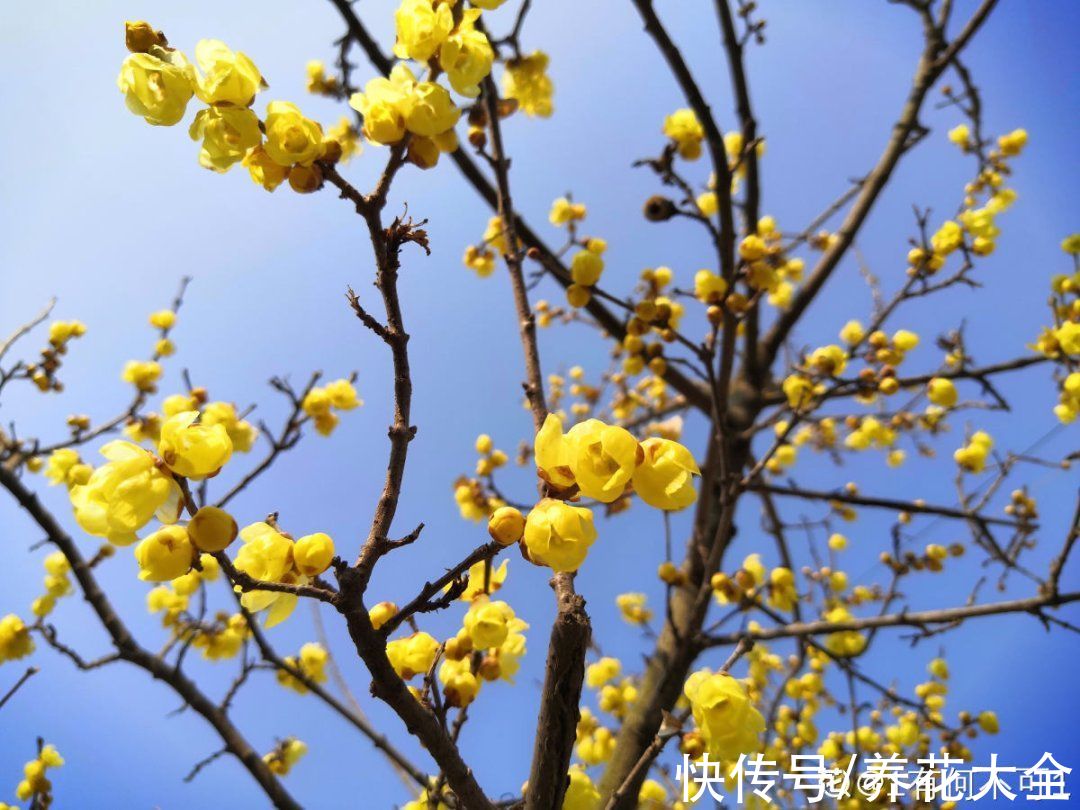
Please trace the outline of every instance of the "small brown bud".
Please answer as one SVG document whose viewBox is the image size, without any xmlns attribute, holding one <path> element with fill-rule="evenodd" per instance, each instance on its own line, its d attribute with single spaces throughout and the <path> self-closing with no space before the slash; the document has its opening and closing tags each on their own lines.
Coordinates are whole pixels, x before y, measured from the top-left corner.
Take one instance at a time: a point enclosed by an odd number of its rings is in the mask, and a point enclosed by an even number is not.
<svg viewBox="0 0 1080 810">
<path fill-rule="evenodd" d="M 315 192 L 321 188 L 323 183 L 323 175 L 321 170 L 314 164 L 308 168 L 298 164 L 293 166 L 289 174 L 288 181 L 291 188 L 298 193 L 306 194 Z"/>
<path fill-rule="evenodd" d="M 321 160 L 331 164 L 336 164 L 342 158 L 342 146 L 338 141 L 331 139 L 323 141 L 323 152 Z"/>
<path fill-rule="evenodd" d="M 648 221 L 659 222 L 668 220 L 676 215 L 677 210 L 673 202 L 669 199 L 660 195 L 654 195 L 645 202 L 643 209 L 644 216 Z"/>
</svg>

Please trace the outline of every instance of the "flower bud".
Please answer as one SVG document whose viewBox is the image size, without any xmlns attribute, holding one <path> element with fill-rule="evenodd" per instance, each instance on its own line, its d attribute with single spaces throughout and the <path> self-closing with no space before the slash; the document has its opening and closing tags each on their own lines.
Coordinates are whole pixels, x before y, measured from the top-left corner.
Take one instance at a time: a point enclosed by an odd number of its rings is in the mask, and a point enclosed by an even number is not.
<svg viewBox="0 0 1080 810">
<path fill-rule="evenodd" d="M 489 519 L 488 528 L 489 533 L 494 540 L 502 546 L 509 546 L 519 541 L 523 536 L 525 524 L 525 518 L 517 508 L 505 506 L 496 510 Z"/>
<path fill-rule="evenodd" d="M 222 551 L 230 545 L 237 536 L 238 528 L 236 521 L 229 513 L 217 507 L 211 506 L 202 506 L 188 524 L 188 532 L 194 545 L 201 551 L 212 553 Z"/>
</svg>

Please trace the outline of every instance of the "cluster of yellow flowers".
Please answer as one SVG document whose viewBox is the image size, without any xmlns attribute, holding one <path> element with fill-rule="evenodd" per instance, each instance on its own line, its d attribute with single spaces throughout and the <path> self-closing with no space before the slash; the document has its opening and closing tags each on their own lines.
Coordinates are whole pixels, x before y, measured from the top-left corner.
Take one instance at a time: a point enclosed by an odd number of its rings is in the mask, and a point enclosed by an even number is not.
<svg viewBox="0 0 1080 810">
<path fill-rule="evenodd" d="M 509 251 L 509 247 L 502 221 L 498 215 L 490 218 L 480 244 L 467 246 L 462 262 L 482 278 L 490 276 L 494 272 L 496 258 L 500 255 L 504 255 Z"/>
<path fill-rule="evenodd" d="M 197 70 L 182 52 L 169 46 L 165 36 L 144 21 L 126 23 L 126 45 L 131 52 L 124 62 L 117 82 L 130 110 L 153 125 L 170 126 L 180 122 L 193 95 L 208 106 L 198 112 L 188 132 L 193 140 L 201 140 L 200 165 L 221 173 L 242 162 L 255 182 L 271 192 L 286 180 L 297 192 L 308 193 L 320 189 L 324 177 L 316 161 L 334 162 L 342 155 L 342 144 L 324 137 L 321 125 L 305 117 L 296 105 L 282 101 L 270 101 L 264 120 L 251 109 L 257 93 L 268 85 L 248 55 L 233 51 L 218 40 L 200 40 L 195 47 Z"/>
<path fill-rule="evenodd" d="M 624 621 L 631 625 L 644 626 L 650 622 L 653 615 L 652 610 L 647 607 L 647 598 L 645 594 L 637 592 L 619 594 L 616 598 L 616 604 Z"/>
<path fill-rule="evenodd" d="M 626 335 L 622 342 L 621 348 L 623 355 L 622 371 L 631 377 L 640 374 L 647 368 L 659 377 L 666 371 L 667 362 L 664 356 L 664 344 L 674 342 L 677 338 L 677 331 L 685 311 L 683 305 L 666 293 L 666 289 L 674 283 L 674 272 L 666 266 L 642 270 L 633 313 L 626 325 Z M 646 343 L 646 338 L 652 336 L 657 339 Z"/>
<path fill-rule="evenodd" d="M 929 245 L 914 248 L 908 253 L 909 273 L 913 275 L 931 275 L 943 267 L 948 256 L 959 248 L 968 256 L 986 256 L 993 252 L 1000 231 L 995 222 L 995 217 L 1010 207 L 1016 198 L 1016 191 L 1003 187 L 1004 177 L 1011 173 L 1009 159 L 1020 154 L 1028 139 L 1027 131 L 1018 129 L 997 138 L 997 148 L 989 151 L 978 176 L 965 186 L 964 209 L 955 220 L 947 220 L 931 237 Z M 962 124 L 949 131 L 948 138 L 965 151 L 972 151 L 983 146 L 974 142 L 970 128 Z M 980 207 L 976 207 L 978 195 L 986 194 L 986 202 Z"/>
<path fill-rule="evenodd" d="M 550 117 L 553 111 L 553 101 L 554 85 L 547 72 L 550 57 L 545 53 L 538 50 L 531 54 L 510 59 L 505 64 L 502 86 L 504 96 L 515 101 L 521 111 L 530 117 Z"/>
<path fill-rule="evenodd" d="M 1054 408 L 1054 413 L 1063 424 L 1071 424 L 1080 414 L 1080 271 L 1075 271 L 1077 258 L 1080 253 L 1080 234 L 1074 234 L 1061 241 L 1062 250 L 1073 257 L 1074 271 L 1072 275 L 1058 274 L 1052 276 L 1050 304 L 1053 326 L 1045 327 L 1032 348 L 1061 365 L 1062 373 L 1058 379 L 1060 387 L 1058 404 Z"/>
<path fill-rule="evenodd" d="M 469 98 L 476 98 L 480 93 L 479 83 L 489 75 L 494 59 L 494 52 L 485 34 L 476 27 L 482 8 L 474 7 L 465 9 L 455 16 L 452 2 L 437 2 L 433 0 L 404 0 L 395 13 L 397 37 L 394 49 L 395 56 L 401 59 L 412 59 L 421 64 L 428 64 L 434 57 L 455 91 Z"/>
<path fill-rule="evenodd" d="M 454 498 L 464 519 L 477 522 L 487 518 L 504 505 L 503 501 L 495 495 L 487 491 L 480 480 L 466 477 L 461 477 L 454 482 Z"/>
<path fill-rule="evenodd" d="M 662 133 L 671 140 L 680 157 L 686 160 L 696 160 L 700 157 L 705 136 L 704 128 L 693 110 L 689 108 L 681 108 L 665 118 L 662 128 Z"/>
<path fill-rule="evenodd" d="M 287 775 L 297 763 L 307 752 L 307 745 L 297 738 L 289 737 L 280 742 L 274 749 L 263 756 L 263 760 L 272 772 L 281 776 Z"/>
<path fill-rule="evenodd" d="M 289 534 L 266 522 L 258 522 L 241 529 L 239 533 L 242 543 L 234 562 L 236 568 L 257 580 L 289 584 L 306 584 L 329 568 L 335 553 L 334 543 L 329 535 L 319 532 L 303 536 L 294 541 Z M 251 612 L 267 610 L 265 625 L 270 628 L 284 620 L 294 611 L 298 598 L 295 594 L 272 591 L 254 590 L 242 594 L 241 603 Z"/>
<path fill-rule="evenodd" d="M 39 740 L 39 752 L 36 758 L 26 763 L 24 767 L 24 777 L 18 784 L 15 792 L 17 801 L 22 802 L 31 801 L 30 807 L 45 809 L 51 807 L 53 802 L 52 785 L 47 775 L 47 770 L 62 767 L 66 763 L 53 744 L 42 745 Z M 0 810 L 19 810 L 18 806 L 0 802 Z"/>
<path fill-rule="evenodd" d="M 810 410 L 818 397 L 826 392 L 825 380 L 840 376 L 846 369 L 852 353 L 865 345 L 865 350 L 862 356 L 868 365 L 858 374 L 856 400 L 864 404 L 872 404 L 879 395 L 891 396 L 901 391 L 895 370 L 919 344 L 921 338 L 915 333 L 905 329 L 897 330 L 891 337 L 879 329 L 867 335 L 860 321 L 851 320 L 840 331 L 840 338 L 850 349 L 833 344 L 817 348 L 805 357 L 799 368 L 783 380 L 782 389 L 790 408 L 800 411 Z M 954 405 L 956 392 L 949 380 L 936 378 L 928 388 L 928 394 L 935 405 L 939 399 L 946 408 Z M 856 438 L 850 446 L 854 449 L 863 449 L 872 442 Z M 870 434 L 865 437 L 871 440 L 881 438 Z"/>
<path fill-rule="evenodd" d="M 57 599 L 67 596 L 73 592 L 73 587 L 69 576 L 71 571 L 70 565 L 63 552 L 55 551 L 46 556 L 43 562 L 46 573 L 44 580 L 45 593 L 38 597 L 32 602 L 31 609 L 34 615 L 40 618 L 48 616 L 55 607 Z M 111 552 L 112 546 L 106 545 L 101 550 L 106 556 Z"/>
<path fill-rule="evenodd" d="M 696 498 L 692 477 L 700 473 L 692 454 L 682 445 L 667 439 L 651 437 L 639 442 L 625 429 L 592 418 L 577 424 L 564 434 L 561 419 L 549 414 L 535 440 L 534 451 L 539 476 L 556 492 L 575 493 L 608 504 L 623 497 L 629 485 L 649 505 L 665 510 L 677 510 L 689 506 Z M 536 505 L 525 520 L 524 541 L 531 559 L 559 571 L 577 570 L 596 536 L 590 509 L 572 506 L 561 500 L 546 497 Z"/>
<path fill-rule="evenodd" d="M 560 197 L 553 201 L 549 214 L 549 222 L 557 227 L 568 225 L 572 230 L 576 223 L 584 220 L 587 215 L 587 207 L 581 203 L 575 203 L 566 197 Z"/>
<path fill-rule="evenodd" d="M 769 303 L 779 308 L 788 307 L 794 290 L 794 284 L 801 281 L 806 263 L 800 258 L 788 256 L 782 243 L 782 235 L 773 216 L 763 216 L 758 221 L 755 233 L 744 237 L 739 244 L 739 255 L 743 265 L 744 279 L 751 293 L 759 291 L 767 292 Z M 725 305 L 737 312 L 746 305 L 746 299 L 738 298 L 732 301 L 730 295 Z"/>
<path fill-rule="evenodd" d="M 311 681 L 318 684 L 326 682 L 327 678 L 326 667 L 329 657 L 328 651 L 321 644 L 310 642 L 302 646 L 297 656 L 287 656 L 283 661 L 289 666 L 295 669 Z M 301 681 L 284 669 L 278 669 L 276 675 L 279 684 L 300 694 L 306 694 L 308 690 L 307 686 Z"/>
<path fill-rule="evenodd" d="M 335 98 L 341 95 L 342 88 L 338 77 L 327 74 L 325 63 L 320 60 L 309 60 L 305 67 L 306 77 L 306 91 L 314 95 L 320 95 Z"/>
<path fill-rule="evenodd" d="M 566 290 L 567 300 L 572 307 L 579 308 L 587 305 L 592 295 L 592 289 L 599 281 L 606 265 L 602 257 L 607 248 L 607 243 L 604 239 L 593 237 L 584 241 L 583 249 L 576 252 L 571 259 L 570 271 L 573 282 Z"/>
<path fill-rule="evenodd" d="M 512 683 L 520 667 L 520 659 L 526 654 L 526 639 L 524 632 L 529 627 L 505 601 L 491 599 L 491 595 L 502 587 L 506 579 L 508 562 L 504 561 L 496 570 L 486 561 L 481 561 L 469 569 L 467 584 L 459 599 L 469 604 L 459 631 L 441 644 L 427 632 L 419 631 L 387 643 L 387 656 L 396 673 L 406 681 L 429 672 L 441 654 L 443 658 L 437 673 L 446 705 L 463 709 L 475 700 L 484 682 L 503 680 Z M 380 603 L 368 612 L 373 626 L 377 629 L 398 612 L 393 603 Z M 423 697 L 417 688 L 410 687 L 419 700 Z"/>
<path fill-rule="evenodd" d="M 346 411 L 355 409 L 363 404 L 350 380 L 342 378 L 329 383 L 322 387 L 313 387 L 305 396 L 302 402 L 302 408 L 305 414 L 313 419 L 317 432 L 324 436 L 329 436 L 341 420 L 335 411 Z"/>
<path fill-rule="evenodd" d="M 961 469 L 967 472 L 977 474 L 983 471 L 994 444 L 992 437 L 984 431 L 976 431 L 968 440 L 966 444 L 954 452 L 954 459 Z"/>
<path fill-rule="evenodd" d="M 67 344 L 73 339 L 82 337 L 86 331 L 86 327 L 81 321 L 55 321 L 50 324 L 49 330 L 48 345 L 40 351 L 40 360 L 26 365 L 25 372 L 34 385 L 42 392 L 54 391 L 59 392 L 63 390 L 63 385 L 56 375 L 62 363 L 62 358 L 67 350 Z"/>
<path fill-rule="evenodd" d="M 383 145 L 395 144 L 410 134 L 409 159 L 422 168 L 430 168 L 436 164 L 440 153 L 455 151 L 459 143 L 454 128 L 462 112 L 454 103 L 448 91 L 434 81 L 418 81 L 412 71 L 403 63 L 397 63 L 388 77 L 377 77 L 368 81 L 363 92 L 354 93 L 348 103 L 364 117 L 363 134 L 372 143 Z M 420 7 L 424 0 L 411 4 Z"/>
</svg>

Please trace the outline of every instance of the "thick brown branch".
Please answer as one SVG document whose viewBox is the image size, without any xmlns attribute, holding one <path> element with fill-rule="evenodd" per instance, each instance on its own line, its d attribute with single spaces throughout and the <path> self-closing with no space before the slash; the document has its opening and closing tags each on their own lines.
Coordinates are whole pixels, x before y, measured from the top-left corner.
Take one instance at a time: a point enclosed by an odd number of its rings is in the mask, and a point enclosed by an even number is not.
<svg viewBox="0 0 1080 810">
<path fill-rule="evenodd" d="M 530 774 L 525 800 L 525 810 L 559 810 L 562 806 L 568 779 L 567 774 L 579 717 L 579 706 L 584 674 L 584 661 L 591 637 L 591 629 L 583 598 L 575 593 L 572 574 L 559 573 L 551 580 L 557 598 L 557 613 L 551 632 Z"/>
</svg>

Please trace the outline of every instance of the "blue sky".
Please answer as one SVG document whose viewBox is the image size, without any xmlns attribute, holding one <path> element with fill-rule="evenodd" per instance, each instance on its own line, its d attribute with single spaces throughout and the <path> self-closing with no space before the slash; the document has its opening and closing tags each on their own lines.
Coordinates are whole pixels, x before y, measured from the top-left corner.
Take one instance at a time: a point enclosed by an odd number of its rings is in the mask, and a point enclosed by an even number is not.
<svg viewBox="0 0 1080 810">
<path fill-rule="evenodd" d="M 355 550 L 369 522 L 385 463 L 390 371 L 384 348 L 359 326 L 343 300 L 346 284 L 371 301 L 369 248 L 359 220 L 329 192 L 310 197 L 261 191 L 239 170 L 222 177 L 200 169 L 185 126 L 152 129 L 126 111 L 116 87 L 124 19 L 148 18 L 189 54 L 200 37 L 216 37 L 253 56 L 272 87 L 257 103 L 283 97 L 330 125 L 344 110 L 302 92 L 306 59 L 332 60 L 341 25 L 330 3 L 100 2 L 82 5 L 45 0 L 13 8 L 0 34 L 7 125 L 0 132 L 5 162 L 0 229 L 0 332 L 7 333 L 57 294 L 57 318 L 82 318 L 90 328 L 65 362 L 62 398 L 12 391 L 0 414 L 27 433 L 56 436 L 73 410 L 104 418 L 122 408 L 129 393 L 118 377 L 123 361 L 144 354 L 153 340 L 145 316 L 168 302 L 181 275 L 195 276 L 175 335 L 181 352 L 169 365 L 163 393 L 178 391 L 183 367 L 215 397 L 250 404 L 272 425 L 283 419 L 283 405 L 265 383 L 271 375 L 357 372 L 365 408 L 347 415 L 332 441 L 312 436 L 234 505 L 243 523 L 277 510 L 293 531 L 327 530 L 343 551 Z M 451 481 L 474 465 L 473 439 L 484 431 L 511 454 L 531 425 L 520 404 L 521 362 L 506 278 L 478 279 L 459 264 L 462 249 L 481 235 L 489 214 L 449 164 L 432 172 L 404 171 L 389 204 L 430 220 L 433 256 L 406 251 L 402 279 L 416 386 L 414 420 L 418 427 L 397 528 L 428 524 L 422 543 L 387 560 L 372 582 L 373 597 L 407 601 L 423 582 L 485 539 L 481 528 L 461 522 L 451 496 Z M 712 255 L 702 235 L 688 224 L 649 225 L 640 217 L 640 202 L 657 190 L 651 176 L 629 163 L 659 150 L 661 118 L 684 102 L 628 3 L 539 3 L 529 19 L 524 45 L 550 51 L 557 115 L 549 121 L 513 119 L 506 126 L 517 206 L 543 230 L 549 201 L 569 190 L 590 207 L 586 230 L 610 241 L 605 285 L 627 291 L 643 267 L 668 264 L 685 285 Z M 1080 14 L 1072 3 L 1011 3 L 996 12 L 967 59 L 983 91 L 988 133 L 1026 126 L 1032 137 L 1010 184 L 1020 193 L 993 257 L 980 264 L 978 294 L 963 289 L 907 309 L 893 322 L 925 336 L 910 363 L 929 370 L 937 361 L 930 337 L 963 323 L 980 362 L 1016 357 L 1046 321 L 1046 279 L 1068 267 L 1057 243 L 1076 227 L 1077 88 L 1073 36 Z M 760 128 L 768 142 L 763 209 L 796 231 L 874 162 L 906 92 L 920 43 L 914 14 L 883 1 L 830 3 L 764 3 L 769 43 L 750 51 L 749 67 Z M 262 807 L 261 798 L 237 764 L 220 760 L 189 785 L 181 777 L 218 744 L 198 717 L 167 717 L 176 699 L 135 669 L 116 667 L 85 675 L 48 651 L 34 658 L 43 670 L 0 715 L 0 801 L 41 734 L 69 758 L 55 779 L 59 807 L 152 807 Z M 1004 732 L 975 750 L 1027 766 L 1048 750 L 1068 765 L 1076 765 L 1076 641 L 1023 616 L 974 624 L 943 638 L 953 670 L 949 710 L 996 708 Z M 281 690 L 266 677 L 237 701 L 236 718 L 261 751 L 288 733 L 308 741 L 312 753 L 287 779 L 288 788 L 309 808 L 394 806 L 406 793 L 371 747 L 316 703 Z M 504 595 L 533 627 L 518 686 L 486 688 L 463 735 L 465 753 L 490 794 L 517 790 L 525 780 L 552 601 L 544 572 L 514 558 Z M 929 109 L 923 120 L 932 134 L 905 162 L 858 241 L 862 254 L 889 290 L 901 281 L 914 204 L 951 213 L 972 167 L 944 139 L 956 113 Z M 613 596 L 629 589 L 660 597 L 650 574 L 662 555 L 660 517 L 649 511 L 601 525 L 601 537 L 579 578 L 603 651 L 635 662 L 648 645 L 618 620 Z M 952 464 L 915 461 L 893 472 L 876 455 L 838 469 L 808 458 L 799 469 L 820 488 L 858 479 L 866 492 L 950 502 Z M 1051 431 L 1054 393 L 1045 370 L 1033 370 L 1003 385 L 1015 414 L 974 414 L 972 425 L 990 430 L 1004 449 L 1025 450 Z M 733 121 L 723 58 L 708 4 L 659 4 L 726 128 Z M 39 587 L 41 553 L 23 554 L 38 534 L 1 498 L 0 528 L 14 563 L 0 569 L 0 610 L 24 613 Z M 870 297 L 849 259 L 808 316 L 799 343 L 826 343 L 849 317 L 866 317 Z M 1040 503 L 1043 530 L 1029 561 L 1042 571 L 1063 536 L 1075 497 L 1076 478 L 1034 467 L 1024 473 Z M 122 553 L 101 575 L 121 610 L 151 648 L 162 639 L 128 555 Z M 578 328 L 544 330 L 541 346 L 546 372 L 581 364 L 595 376 L 606 366 L 606 350 Z M 877 582 L 889 516 L 864 513 L 852 527 L 846 567 L 855 582 Z M 909 647 L 892 631 L 865 666 L 909 691 L 938 646 Z M 907 593 L 912 608 L 962 603 L 981 572 L 972 563 L 913 583 Z M 421 757 L 397 721 L 367 696 L 367 680 L 334 619 L 327 615 L 336 655 L 370 716 Z M 90 656 L 106 651 L 104 637 L 79 599 L 68 599 L 54 615 L 62 637 Z M 727 568 L 755 550 L 773 562 L 771 546 L 750 511 Z M 309 614 L 305 607 L 272 638 L 287 653 L 313 637 Z M 384 162 L 382 150 L 370 147 L 347 170 L 357 187 L 368 187 Z M 388 44 L 393 4 L 364 1 L 357 9 Z M 959 527 L 928 520 L 914 525 L 922 542 L 958 540 Z M 1053 457 L 1076 445 L 1076 427 L 1052 433 L 1037 450 Z M 230 665 L 194 665 L 213 691 L 233 677 Z M 447 634 L 461 618 L 457 609 L 424 625 Z M 945 460 L 959 442 L 959 422 L 937 447 Z M 785 504 L 787 519 L 820 514 L 809 505 Z M 526 497 L 529 476 L 512 474 L 505 483 Z M 67 518 L 64 494 L 52 490 L 45 500 Z M 0 669 L 0 690 L 22 670 L 14 663 Z M 512 10 L 493 15 L 495 31 L 511 24 Z M 1080 584 L 1075 567 L 1063 584 Z M 1027 595 L 1019 582 L 1006 595 Z"/>
</svg>

